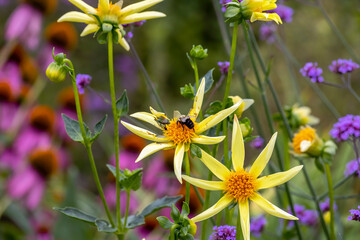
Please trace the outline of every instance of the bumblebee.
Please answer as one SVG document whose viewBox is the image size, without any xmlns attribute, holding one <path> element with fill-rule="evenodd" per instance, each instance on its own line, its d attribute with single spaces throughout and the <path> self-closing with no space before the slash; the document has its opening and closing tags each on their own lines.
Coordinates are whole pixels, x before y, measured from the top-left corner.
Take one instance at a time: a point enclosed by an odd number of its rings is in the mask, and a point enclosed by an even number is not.
<svg viewBox="0 0 360 240">
<path fill-rule="evenodd" d="M 193 129 L 194 127 L 194 123 L 191 119 L 190 116 L 180 115 L 177 121 L 177 123 L 178 123 L 182 125 L 183 128 L 184 126 L 184 125 L 190 129 Z"/>
</svg>

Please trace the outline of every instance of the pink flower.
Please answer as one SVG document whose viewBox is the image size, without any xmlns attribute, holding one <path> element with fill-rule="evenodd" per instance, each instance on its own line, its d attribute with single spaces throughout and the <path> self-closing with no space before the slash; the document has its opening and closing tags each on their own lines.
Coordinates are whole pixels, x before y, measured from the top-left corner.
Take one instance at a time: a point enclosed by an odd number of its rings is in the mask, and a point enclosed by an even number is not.
<svg viewBox="0 0 360 240">
<path fill-rule="evenodd" d="M 5 39 L 8 41 L 14 40 L 18 40 L 22 42 L 26 47 L 32 50 L 36 48 L 39 44 L 41 31 L 42 21 L 42 15 L 40 11 L 31 6 L 27 4 L 20 4 L 14 11 L 9 18 L 6 24 L 5 31 Z"/>
</svg>

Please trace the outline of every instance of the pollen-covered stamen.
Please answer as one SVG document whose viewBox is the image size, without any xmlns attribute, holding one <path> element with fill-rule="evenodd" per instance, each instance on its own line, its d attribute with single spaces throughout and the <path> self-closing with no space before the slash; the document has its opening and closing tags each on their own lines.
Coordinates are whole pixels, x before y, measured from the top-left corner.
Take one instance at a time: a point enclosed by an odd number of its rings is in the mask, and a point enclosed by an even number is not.
<svg viewBox="0 0 360 240">
<path fill-rule="evenodd" d="M 58 167 L 58 160 L 57 155 L 53 149 L 40 149 L 34 151 L 30 154 L 29 161 L 31 165 L 39 174 L 40 175 L 46 179 L 54 173 L 55 173 Z"/>
<path fill-rule="evenodd" d="M 169 124 L 166 125 L 166 130 L 164 130 L 163 134 L 176 144 L 175 145 L 183 143 L 190 143 L 192 138 L 196 136 L 194 128 L 190 129 L 184 124 L 182 124 L 177 120 L 179 119 L 172 119 Z M 193 124 L 196 125 L 196 123 Z"/>
<path fill-rule="evenodd" d="M 229 175 L 225 181 L 225 193 L 236 200 L 238 202 L 242 202 L 246 200 L 254 194 L 257 189 L 257 185 L 255 177 L 249 173 L 241 169 L 236 172 L 231 171 L 230 175 Z"/>
</svg>

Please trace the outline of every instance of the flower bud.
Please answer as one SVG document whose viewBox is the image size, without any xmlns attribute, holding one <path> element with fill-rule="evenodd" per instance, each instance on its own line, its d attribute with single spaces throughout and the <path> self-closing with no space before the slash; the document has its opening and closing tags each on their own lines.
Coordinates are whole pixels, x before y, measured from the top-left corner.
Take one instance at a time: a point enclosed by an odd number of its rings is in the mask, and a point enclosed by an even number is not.
<svg viewBox="0 0 360 240">
<path fill-rule="evenodd" d="M 295 104 L 292 108 L 292 113 L 291 115 L 296 119 L 294 119 L 299 126 L 311 125 L 315 125 L 319 123 L 319 119 L 311 115 L 310 116 L 311 110 L 310 108 L 305 106 L 299 107 L 296 105 Z"/>
<path fill-rule="evenodd" d="M 236 116 L 239 118 L 241 118 L 243 112 L 249 108 L 254 102 L 254 100 L 252 99 L 243 99 L 238 96 L 229 96 L 229 98 L 231 98 L 234 104 L 238 103 L 239 101 L 243 101 L 242 102 L 238 108 L 235 112 Z"/>
<path fill-rule="evenodd" d="M 294 136 L 293 141 L 293 146 L 295 153 L 301 154 L 304 153 L 309 155 L 313 157 L 319 157 L 322 153 L 322 151 L 324 147 L 324 143 L 319 137 L 316 133 L 316 130 L 310 127 L 307 127 L 302 129 Z"/>
<path fill-rule="evenodd" d="M 196 45 L 198 46 L 193 45 L 193 47 L 190 52 L 190 56 L 195 59 L 197 60 L 201 60 L 207 57 L 208 57 L 207 50 L 208 49 L 204 49 L 201 45 Z"/>
<path fill-rule="evenodd" d="M 67 70 L 62 66 L 59 65 L 55 62 L 51 62 L 53 63 L 50 63 L 46 71 L 46 75 L 51 81 L 56 83 L 61 82 L 65 80 L 67 74 Z"/>
<path fill-rule="evenodd" d="M 247 137 L 251 135 L 253 129 L 250 124 L 250 121 L 248 121 L 244 123 L 240 123 L 240 127 L 243 135 L 243 138 Z"/>
<path fill-rule="evenodd" d="M 190 218 L 188 221 L 189 221 L 190 225 L 189 233 L 194 236 L 196 234 L 197 230 L 197 226 L 194 221 L 193 222 Z"/>
</svg>

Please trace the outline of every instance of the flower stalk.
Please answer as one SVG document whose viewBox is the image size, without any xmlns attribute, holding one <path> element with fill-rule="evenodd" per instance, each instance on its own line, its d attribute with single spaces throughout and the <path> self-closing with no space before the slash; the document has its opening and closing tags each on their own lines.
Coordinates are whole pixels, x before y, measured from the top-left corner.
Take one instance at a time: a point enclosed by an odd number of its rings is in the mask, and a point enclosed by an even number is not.
<svg viewBox="0 0 360 240">
<path fill-rule="evenodd" d="M 324 163 L 328 186 L 329 192 L 329 199 L 330 217 L 330 238 L 331 240 L 335 240 L 336 239 L 335 235 L 335 231 L 334 214 L 334 198 L 333 183 L 332 179 L 330 166 L 329 163 Z"/>
</svg>

